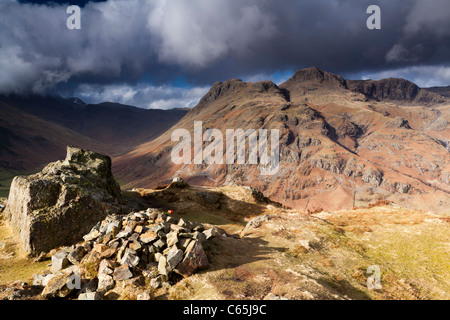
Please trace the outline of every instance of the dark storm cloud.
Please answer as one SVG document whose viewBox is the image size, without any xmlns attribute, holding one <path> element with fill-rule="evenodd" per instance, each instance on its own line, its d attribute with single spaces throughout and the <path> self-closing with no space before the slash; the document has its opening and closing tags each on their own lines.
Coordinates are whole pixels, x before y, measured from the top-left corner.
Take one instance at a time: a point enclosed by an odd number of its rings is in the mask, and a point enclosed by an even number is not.
<svg viewBox="0 0 450 320">
<path fill-rule="evenodd" d="M 152 88 L 166 88 L 181 78 L 192 85 L 204 88 L 216 81 L 233 77 L 254 78 L 258 75 L 285 71 L 313 65 L 346 76 L 375 76 L 391 71 L 390 75 L 395 75 L 396 71 L 411 75 L 421 81 L 421 71 L 439 67 L 441 80 L 435 82 L 450 81 L 449 69 L 450 43 L 450 5 L 447 0 L 357 0 L 283 0 L 279 1 L 261 0 L 109 0 L 105 2 L 87 2 L 82 10 L 82 30 L 70 30 L 66 28 L 66 5 L 39 5 L 8 0 L 0 2 L 0 93 L 19 92 L 79 92 L 81 88 L 94 88 L 141 87 L 143 82 Z M 382 12 L 382 30 L 370 30 L 366 29 L 367 7 L 373 4 L 380 5 Z M 141 91 L 135 95 L 143 99 Z"/>
<path fill-rule="evenodd" d="M 59 5 L 63 5 L 61 4 L 68 5 L 77 5 L 81 7 L 84 7 L 87 3 L 92 2 L 105 2 L 108 0 L 18 0 L 19 3 L 27 3 L 38 4 L 55 5 L 53 4 Z"/>
</svg>

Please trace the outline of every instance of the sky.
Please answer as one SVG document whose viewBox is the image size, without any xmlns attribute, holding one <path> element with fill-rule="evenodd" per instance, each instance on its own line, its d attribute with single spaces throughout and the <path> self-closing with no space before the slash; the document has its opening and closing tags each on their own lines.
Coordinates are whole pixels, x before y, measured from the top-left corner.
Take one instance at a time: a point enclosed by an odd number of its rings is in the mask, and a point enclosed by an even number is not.
<svg viewBox="0 0 450 320">
<path fill-rule="evenodd" d="M 90 103 L 110 101 L 146 108 L 158 108 L 193 107 L 215 82 L 235 78 L 247 81 L 271 80 L 278 84 L 286 80 L 298 69 L 312 66 L 341 75 L 348 79 L 378 79 L 390 77 L 403 77 L 423 87 L 450 85 L 450 0 L 207 0 L 134 0 L 72 1 L 0 0 L 0 94 L 58 94 L 64 96 L 76 96 Z M 81 30 L 69 30 L 65 24 L 70 15 L 66 11 L 70 4 L 81 5 Z M 370 5 L 378 5 L 381 10 L 381 30 L 369 30 L 365 24 L 370 15 L 366 11 Z"/>
</svg>

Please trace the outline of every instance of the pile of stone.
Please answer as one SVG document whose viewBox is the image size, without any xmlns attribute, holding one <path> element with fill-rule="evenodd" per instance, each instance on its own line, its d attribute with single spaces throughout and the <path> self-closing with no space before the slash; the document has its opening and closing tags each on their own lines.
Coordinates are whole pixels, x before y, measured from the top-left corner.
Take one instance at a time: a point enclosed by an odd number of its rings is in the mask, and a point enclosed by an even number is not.
<svg viewBox="0 0 450 320">
<path fill-rule="evenodd" d="M 84 241 L 70 247 L 64 247 L 53 254 L 51 268 L 45 275 L 35 275 L 33 285 L 43 287 L 42 296 L 46 298 L 55 298 L 102 299 L 108 292 L 124 282 L 145 283 L 149 286 L 149 290 L 157 289 L 161 287 L 170 287 L 173 283 L 171 279 L 187 277 L 202 269 L 207 268 L 209 263 L 203 247 L 220 232 L 214 227 L 205 230 L 205 226 L 199 223 L 190 222 L 182 218 L 176 219 L 169 214 L 155 209 L 148 210 L 128 214 L 124 216 L 110 215 L 93 227 L 91 231 L 83 237 Z M 144 299 L 151 299 L 151 294 L 144 292 L 140 297 Z"/>
</svg>

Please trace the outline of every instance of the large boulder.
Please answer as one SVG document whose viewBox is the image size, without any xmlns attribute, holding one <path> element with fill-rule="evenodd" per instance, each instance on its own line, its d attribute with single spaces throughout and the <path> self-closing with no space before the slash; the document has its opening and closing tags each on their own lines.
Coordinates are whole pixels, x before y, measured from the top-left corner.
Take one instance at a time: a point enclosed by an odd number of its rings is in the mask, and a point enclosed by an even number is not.
<svg viewBox="0 0 450 320">
<path fill-rule="evenodd" d="M 61 246 L 75 243 L 91 230 L 93 226 L 110 214 L 120 212 L 122 195 L 120 189 L 111 172 L 111 157 L 73 147 L 67 147 L 67 155 L 65 160 L 48 164 L 41 172 L 33 175 L 15 177 L 11 185 L 6 214 L 6 218 L 10 219 L 15 232 L 20 235 L 24 250 L 34 255 Z"/>
</svg>

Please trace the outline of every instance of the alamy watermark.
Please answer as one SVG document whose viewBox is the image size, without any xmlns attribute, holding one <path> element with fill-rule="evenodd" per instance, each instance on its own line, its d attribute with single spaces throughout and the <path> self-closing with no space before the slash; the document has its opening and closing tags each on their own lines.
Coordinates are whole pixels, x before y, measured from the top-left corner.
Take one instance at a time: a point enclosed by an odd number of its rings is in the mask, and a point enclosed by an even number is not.
<svg viewBox="0 0 450 320">
<path fill-rule="evenodd" d="M 79 6 L 75 5 L 71 5 L 67 7 L 66 13 L 71 15 L 67 19 L 66 25 L 68 29 L 72 30 L 76 29 L 77 30 L 81 29 L 81 10 Z M 381 10 L 379 6 L 375 5 L 371 5 L 367 8 L 366 13 L 372 15 L 366 20 L 366 25 L 369 30 L 381 29 Z"/>
<path fill-rule="evenodd" d="M 72 5 L 67 7 L 66 13 L 71 15 L 67 18 L 66 25 L 69 30 L 77 29 L 77 30 L 81 29 L 81 10 L 79 6 L 75 5 Z"/>
<path fill-rule="evenodd" d="M 270 151 L 269 149 L 268 136 L 269 130 L 265 129 L 248 129 L 245 131 L 242 129 L 226 129 L 225 134 L 225 154 L 224 151 L 224 137 L 222 132 L 217 129 L 208 129 L 203 132 L 203 125 L 202 121 L 194 121 L 194 136 L 192 140 L 191 133 L 186 129 L 178 129 L 174 130 L 171 136 L 171 141 L 176 141 L 179 143 L 172 149 L 171 156 L 173 164 L 190 164 L 192 163 L 200 165 L 204 163 L 209 164 L 225 164 L 230 165 L 235 164 L 242 165 L 246 164 L 253 165 L 259 165 L 261 175 L 273 175 L 277 173 L 279 169 L 280 156 L 279 147 L 279 129 L 274 129 L 270 130 Z M 248 160 L 246 157 L 246 145 L 248 145 Z M 210 142 L 210 143 L 203 148 L 204 142 Z"/>
<path fill-rule="evenodd" d="M 375 265 L 371 265 L 373 266 L 369 266 L 366 273 L 372 275 L 367 278 L 367 288 L 370 290 L 378 290 L 382 289 L 381 282 L 381 272 L 379 266 Z"/>
<path fill-rule="evenodd" d="M 367 8 L 366 13 L 371 15 L 367 20 L 366 25 L 369 30 L 380 29 L 381 29 L 381 10 L 379 6 L 375 5 L 372 5 Z"/>
<path fill-rule="evenodd" d="M 81 288 L 81 276 L 78 270 L 77 272 L 72 273 L 69 277 L 66 284 L 68 288 L 68 289 L 73 290 L 75 289 L 80 290 Z"/>
</svg>

